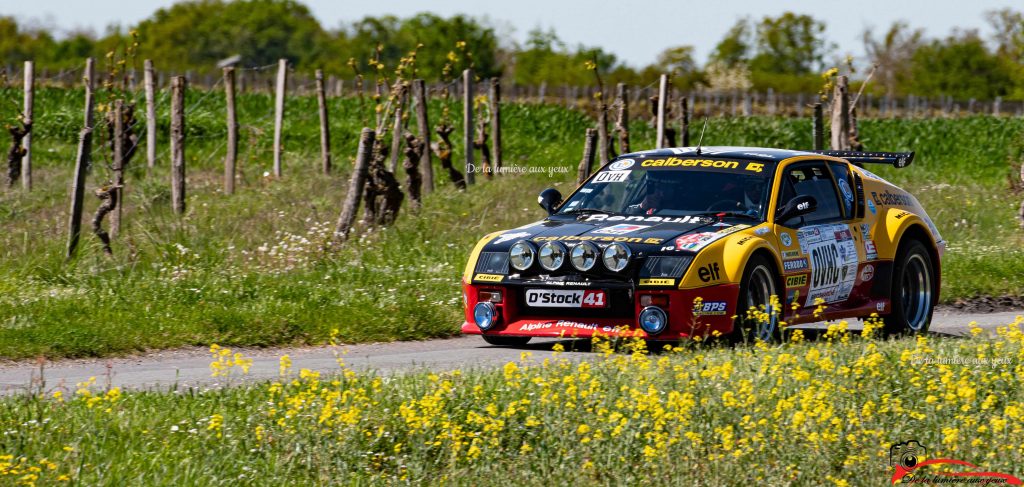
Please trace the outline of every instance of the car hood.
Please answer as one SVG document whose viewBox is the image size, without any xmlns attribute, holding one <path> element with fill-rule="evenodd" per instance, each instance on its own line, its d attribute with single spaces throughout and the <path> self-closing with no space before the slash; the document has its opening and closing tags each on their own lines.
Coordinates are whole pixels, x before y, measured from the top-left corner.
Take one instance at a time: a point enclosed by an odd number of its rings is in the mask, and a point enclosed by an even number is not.
<svg viewBox="0 0 1024 487">
<path fill-rule="evenodd" d="M 485 246 L 484 251 L 507 251 L 516 241 L 527 240 L 539 246 L 548 241 L 558 241 L 568 245 L 584 241 L 589 241 L 598 244 L 616 242 L 624 243 L 641 250 L 653 251 L 669 245 L 675 246 L 675 240 L 687 234 L 704 233 L 726 233 L 728 229 L 735 227 L 738 223 L 721 222 L 713 218 L 684 216 L 678 217 L 632 216 L 594 214 L 577 217 L 557 215 L 541 221 L 503 232 L 492 238 Z M 744 229 L 750 225 L 741 225 Z"/>
</svg>

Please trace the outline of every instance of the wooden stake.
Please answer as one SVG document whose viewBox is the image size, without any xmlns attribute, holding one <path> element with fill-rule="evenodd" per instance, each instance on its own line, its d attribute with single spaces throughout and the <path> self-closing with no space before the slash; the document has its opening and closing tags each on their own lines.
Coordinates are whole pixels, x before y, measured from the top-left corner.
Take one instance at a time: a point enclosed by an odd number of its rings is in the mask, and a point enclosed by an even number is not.
<svg viewBox="0 0 1024 487">
<path fill-rule="evenodd" d="M 114 194 L 111 200 L 114 206 L 110 215 L 110 236 L 113 240 L 119 236 L 123 211 L 124 194 L 123 190 L 124 182 L 124 125 L 123 121 L 124 113 L 123 99 L 116 99 L 113 105 L 113 161 L 114 185 L 112 189 Z"/>
<path fill-rule="evenodd" d="M 347 240 L 352 225 L 355 219 L 367 177 L 368 169 L 372 155 L 372 149 L 375 139 L 375 132 L 368 128 L 363 128 L 358 147 L 355 169 L 351 177 L 349 186 L 335 230 L 334 236 L 336 240 L 343 241 Z"/>
<path fill-rule="evenodd" d="M 184 77 L 179 76 L 172 78 L 171 89 L 171 132 L 170 136 L 171 158 L 171 201 L 173 211 L 181 216 L 185 211 L 185 193 L 186 189 L 185 172 L 185 126 L 184 97 L 186 86 L 186 81 Z"/>
<path fill-rule="evenodd" d="M 273 164 L 273 170 L 274 176 L 278 178 L 282 176 L 282 134 L 287 74 L 287 59 L 279 59 L 278 67 L 275 102 L 275 113 L 274 132 L 273 151 L 274 155 Z"/>
<path fill-rule="evenodd" d="M 598 141 L 597 146 L 599 165 L 603 166 L 609 162 L 609 156 L 610 150 L 609 146 L 608 123 L 608 107 L 604 97 L 604 93 L 601 93 L 601 97 L 598 101 L 598 114 L 597 133 Z"/>
<path fill-rule="evenodd" d="M 657 105 L 656 138 L 656 148 L 663 148 L 665 143 L 665 116 L 667 96 L 668 77 L 665 73 L 659 76 L 659 87 Z"/>
<path fill-rule="evenodd" d="M 690 140 L 689 133 L 689 123 L 690 119 L 689 114 L 689 105 L 688 98 L 684 96 L 681 98 L 680 105 L 680 111 L 681 109 L 680 117 L 681 145 L 684 147 L 689 147 Z"/>
<path fill-rule="evenodd" d="M 319 110 L 320 128 L 321 159 L 322 171 L 325 175 L 330 174 L 331 168 L 330 137 L 328 114 L 324 79 L 322 70 L 318 69 L 315 73 L 317 94 Z"/>
<path fill-rule="evenodd" d="M 144 84 L 146 107 L 147 166 L 149 168 L 155 167 L 156 155 L 157 126 L 155 104 L 154 68 L 151 60 L 147 59 L 144 62 Z"/>
<path fill-rule="evenodd" d="M 581 185 L 586 179 L 590 177 L 595 158 L 595 148 L 598 136 L 597 131 L 592 128 L 586 128 L 583 156 L 578 167 L 578 177 L 577 184 Z"/>
<path fill-rule="evenodd" d="M 619 148 L 619 152 L 623 154 L 630 152 L 629 131 L 628 132 L 629 114 L 628 106 L 629 100 L 629 96 L 628 89 L 625 83 L 618 83 L 616 89 L 616 94 L 617 114 L 615 127 L 618 134 Z"/>
<path fill-rule="evenodd" d="M 25 61 L 24 66 L 24 89 L 23 122 L 28 131 L 22 140 L 22 147 L 26 151 L 21 161 L 21 177 L 23 189 L 30 192 L 32 188 L 32 167 L 31 158 L 32 154 L 31 143 L 33 126 L 34 90 L 34 61 Z"/>
<path fill-rule="evenodd" d="M 465 178 L 467 185 L 471 185 L 475 183 L 474 171 L 475 167 L 474 163 L 473 134 L 474 127 L 473 122 L 473 96 L 474 92 L 473 73 L 471 69 L 467 69 L 463 71 L 463 100 L 464 108 L 463 125 L 464 131 L 463 146 L 465 154 Z"/>
<path fill-rule="evenodd" d="M 838 76 L 834 90 L 833 97 L 831 120 L 831 150 L 850 150 L 849 131 L 849 105 L 848 78 L 845 76 Z"/>
<path fill-rule="evenodd" d="M 500 79 L 496 77 L 491 78 L 489 98 L 491 102 L 491 124 L 492 146 L 492 154 L 495 168 L 500 169 L 503 163 L 502 158 L 501 117 L 500 113 L 501 101 L 501 92 Z M 541 103 L 543 103 L 545 86 L 542 82 L 541 91 Z M 495 174 L 500 174 L 500 171 L 495 171 Z"/>
<path fill-rule="evenodd" d="M 89 165 L 92 146 L 92 133 L 94 121 L 93 113 L 94 103 L 93 83 L 94 75 L 94 59 L 88 57 L 83 78 L 85 87 L 84 126 L 80 133 L 73 180 L 72 183 L 66 259 L 72 258 L 75 254 L 80 236 L 84 197 L 86 172 Z"/>
<path fill-rule="evenodd" d="M 424 147 L 419 164 L 419 170 L 421 174 L 423 186 L 423 193 L 428 194 L 432 192 L 434 188 L 434 180 L 432 162 L 430 136 L 431 130 L 428 122 L 427 101 L 427 88 L 423 79 L 417 79 L 413 81 L 413 92 L 416 108 L 416 116 L 417 128 Z"/>
<path fill-rule="evenodd" d="M 812 130 L 813 150 L 823 150 L 823 141 L 824 137 L 823 130 L 823 111 L 821 103 L 815 103 L 813 107 L 813 125 Z"/>
<path fill-rule="evenodd" d="M 235 92 L 235 83 L 236 79 L 234 67 L 224 67 L 223 74 L 225 89 L 227 136 L 226 152 L 224 166 L 224 192 L 229 195 L 234 193 L 238 143 L 238 133 L 239 125 L 237 120 Z"/>
</svg>

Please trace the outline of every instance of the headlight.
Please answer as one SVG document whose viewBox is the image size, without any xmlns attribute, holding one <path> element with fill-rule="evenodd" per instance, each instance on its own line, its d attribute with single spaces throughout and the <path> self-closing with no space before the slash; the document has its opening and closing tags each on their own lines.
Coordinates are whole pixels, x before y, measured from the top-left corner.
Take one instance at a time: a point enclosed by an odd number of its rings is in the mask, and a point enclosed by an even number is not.
<svg viewBox="0 0 1024 487">
<path fill-rule="evenodd" d="M 593 268 L 599 255 L 599 250 L 593 243 L 586 242 L 575 245 L 570 253 L 570 261 L 575 268 L 580 271 L 588 271 Z"/>
<path fill-rule="evenodd" d="M 561 243 L 555 242 L 547 242 L 540 247 L 538 254 L 538 260 L 543 268 L 550 271 L 554 271 L 561 267 L 564 261 L 566 253 L 565 247 Z"/>
<path fill-rule="evenodd" d="M 622 271 L 628 265 L 631 255 L 629 248 L 621 243 L 613 243 L 604 249 L 603 256 L 603 260 L 605 267 L 614 272 Z"/>
<path fill-rule="evenodd" d="M 491 328 L 495 324 L 497 315 L 496 307 L 490 302 L 480 302 L 475 305 L 474 310 L 474 320 L 476 324 L 481 330 L 485 331 Z"/>
<path fill-rule="evenodd" d="M 525 271 L 533 264 L 535 253 L 533 245 L 526 241 L 518 241 L 509 249 L 509 256 L 512 267 L 520 271 Z"/>
</svg>

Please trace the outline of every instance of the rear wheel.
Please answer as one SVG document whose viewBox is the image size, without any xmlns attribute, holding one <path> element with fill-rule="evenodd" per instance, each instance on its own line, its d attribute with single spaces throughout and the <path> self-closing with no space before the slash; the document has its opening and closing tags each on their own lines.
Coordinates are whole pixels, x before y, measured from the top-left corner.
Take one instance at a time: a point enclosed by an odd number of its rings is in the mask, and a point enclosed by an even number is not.
<svg viewBox="0 0 1024 487">
<path fill-rule="evenodd" d="M 773 309 L 772 296 L 778 296 L 777 281 L 775 277 L 774 267 L 768 259 L 761 255 L 756 255 L 748 262 L 741 280 L 736 309 L 736 317 L 732 336 L 734 342 L 749 342 L 757 339 L 768 342 L 776 342 L 781 340 L 781 331 L 778 324 L 778 317 L 782 310 Z"/>
<path fill-rule="evenodd" d="M 491 345 L 500 346 L 514 347 L 526 345 L 530 341 L 531 337 L 505 336 L 482 335 L 483 340 Z"/>
<path fill-rule="evenodd" d="M 914 240 L 901 247 L 894 262 L 891 289 L 891 313 L 882 317 L 884 322 L 885 335 L 920 334 L 927 332 L 933 315 L 934 286 L 935 282 L 934 266 L 927 250 L 921 242 Z"/>
</svg>

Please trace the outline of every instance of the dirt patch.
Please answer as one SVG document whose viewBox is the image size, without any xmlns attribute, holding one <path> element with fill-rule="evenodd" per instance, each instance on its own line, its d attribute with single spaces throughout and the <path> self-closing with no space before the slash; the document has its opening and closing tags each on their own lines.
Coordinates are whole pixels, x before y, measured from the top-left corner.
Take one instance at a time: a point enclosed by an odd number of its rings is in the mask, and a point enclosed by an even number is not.
<svg viewBox="0 0 1024 487">
<path fill-rule="evenodd" d="M 946 311 L 964 313 L 988 313 L 1010 311 L 1015 311 L 1024 309 L 1024 297 L 1014 296 L 978 296 L 970 298 L 959 298 L 951 303 L 938 305 L 936 311 Z"/>
</svg>

